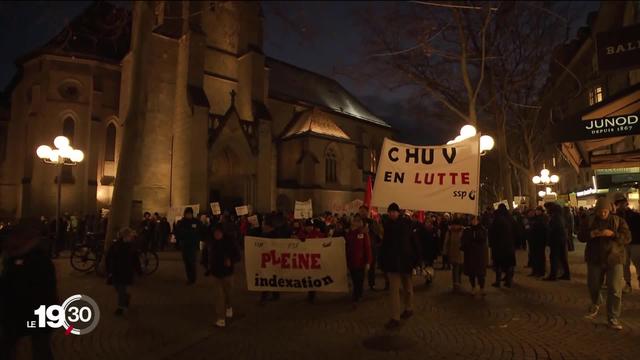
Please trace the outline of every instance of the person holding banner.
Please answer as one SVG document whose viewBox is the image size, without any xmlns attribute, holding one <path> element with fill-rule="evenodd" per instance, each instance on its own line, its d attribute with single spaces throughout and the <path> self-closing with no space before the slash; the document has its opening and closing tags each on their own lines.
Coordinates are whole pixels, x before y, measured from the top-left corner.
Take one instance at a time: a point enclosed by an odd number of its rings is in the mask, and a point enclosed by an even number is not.
<svg viewBox="0 0 640 360">
<path fill-rule="evenodd" d="M 369 216 L 370 212 L 368 207 L 365 204 L 359 207 L 359 215 L 364 222 L 367 230 L 371 245 L 372 259 L 367 275 L 368 279 L 368 283 L 370 290 L 375 291 L 376 268 L 379 263 L 378 261 L 379 251 L 382 241 L 382 235 L 381 237 L 382 230 L 379 224 Z M 385 279 L 385 289 L 388 289 L 388 280 Z"/>
<path fill-rule="evenodd" d="M 352 281 L 353 287 L 353 307 L 356 308 L 358 303 L 362 297 L 365 273 L 371 265 L 372 261 L 371 245 L 367 230 L 360 215 L 355 215 L 351 223 L 351 229 L 346 236 L 346 244 L 347 264 Z"/>
<path fill-rule="evenodd" d="M 187 280 L 187 285 L 195 284 L 196 276 L 196 262 L 198 246 L 202 234 L 200 229 L 201 225 L 200 221 L 193 216 L 193 209 L 190 207 L 186 207 L 184 211 L 182 219 L 175 225 L 175 233 L 176 239 L 181 243 L 182 254 Z"/>
<path fill-rule="evenodd" d="M 312 239 L 323 238 L 324 236 L 314 225 L 313 219 L 306 219 L 304 225 L 303 229 L 295 236 L 301 241 L 305 241 L 308 239 Z M 316 291 L 309 291 L 307 301 L 312 304 L 315 303 L 316 295 Z"/>
<path fill-rule="evenodd" d="M 411 278 L 412 271 L 419 263 L 420 246 L 413 236 L 411 219 L 400 216 L 400 208 L 395 202 L 387 206 L 388 218 L 383 222 L 384 232 L 381 250 L 381 268 L 388 276 L 390 288 L 389 292 L 391 307 L 391 318 L 384 326 L 388 329 L 395 329 L 401 325 L 400 320 L 410 318 L 413 314 L 413 286 Z M 401 286 L 403 296 L 402 305 L 400 291 Z M 404 305 L 404 311 L 401 310 Z"/>
<path fill-rule="evenodd" d="M 215 290 L 215 301 L 216 321 L 215 326 L 223 328 L 226 327 L 226 319 L 231 319 L 233 316 L 233 309 L 231 303 L 231 294 L 233 275 L 234 270 L 233 266 L 235 262 L 239 261 L 240 255 L 232 239 L 225 234 L 220 224 L 214 226 L 212 240 L 207 242 L 208 260 L 208 270 L 211 274 L 213 278 Z"/>
</svg>

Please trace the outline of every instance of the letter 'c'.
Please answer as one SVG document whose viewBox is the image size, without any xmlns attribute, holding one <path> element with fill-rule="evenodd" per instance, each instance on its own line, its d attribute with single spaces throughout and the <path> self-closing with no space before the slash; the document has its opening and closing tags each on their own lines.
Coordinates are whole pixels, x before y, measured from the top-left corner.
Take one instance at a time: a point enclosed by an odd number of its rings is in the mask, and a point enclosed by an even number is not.
<svg viewBox="0 0 640 360">
<path fill-rule="evenodd" d="M 396 153 L 400 150 L 396 147 L 393 147 L 389 150 L 388 155 L 389 159 L 393 162 L 397 162 L 398 161 L 398 157 L 396 155 L 395 158 L 392 154 L 392 153 Z"/>
</svg>

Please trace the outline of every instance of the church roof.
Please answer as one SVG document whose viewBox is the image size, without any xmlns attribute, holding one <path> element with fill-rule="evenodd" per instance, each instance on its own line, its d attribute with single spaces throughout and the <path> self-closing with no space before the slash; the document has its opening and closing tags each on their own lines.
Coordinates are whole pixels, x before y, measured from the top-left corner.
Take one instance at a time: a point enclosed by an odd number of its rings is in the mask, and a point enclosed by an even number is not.
<svg viewBox="0 0 640 360">
<path fill-rule="evenodd" d="M 391 127 L 386 122 L 373 114 L 338 82 L 330 78 L 295 66 L 267 56 L 265 63 L 270 70 L 269 75 L 269 96 L 275 98 L 291 101 L 298 101 L 327 109 L 336 113 L 349 116 L 378 126 Z"/>
<path fill-rule="evenodd" d="M 345 140 L 350 140 L 349 136 L 331 119 L 331 115 L 314 108 L 300 113 L 296 115 L 297 119 L 294 119 L 292 123 L 281 138 L 286 139 L 292 137 L 311 133 Z"/>
<path fill-rule="evenodd" d="M 95 1 L 79 15 L 74 18 L 66 27 L 51 40 L 41 47 L 18 60 L 21 63 L 37 55 L 46 54 L 73 56 L 117 63 L 126 55 L 129 50 L 131 35 L 131 12 L 105 1 Z"/>
</svg>

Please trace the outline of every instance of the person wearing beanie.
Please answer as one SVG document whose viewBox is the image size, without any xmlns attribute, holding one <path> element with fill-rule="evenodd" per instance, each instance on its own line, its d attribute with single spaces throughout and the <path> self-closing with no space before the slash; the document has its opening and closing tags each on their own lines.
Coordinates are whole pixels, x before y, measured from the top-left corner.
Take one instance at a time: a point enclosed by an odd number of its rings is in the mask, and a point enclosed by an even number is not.
<svg viewBox="0 0 640 360">
<path fill-rule="evenodd" d="M 608 324 L 612 329 L 621 330 L 622 326 L 619 321 L 621 313 L 621 304 L 623 281 L 623 266 L 625 259 L 625 246 L 632 240 L 629 228 L 625 220 L 611 213 L 612 203 L 604 197 L 597 200 L 593 215 L 589 217 L 587 221 L 582 222 L 579 237 L 580 242 L 586 242 L 585 257 L 587 265 L 587 283 L 592 303 L 586 318 L 593 319 L 597 317 L 602 300 L 600 292 L 606 277 L 607 285 L 607 308 Z"/>
<path fill-rule="evenodd" d="M 629 203 L 625 195 L 621 193 L 617 193 L 614 197 L 614 202 L 616 209 L 616 214 L 626 221 L 631 233 L 631 242 L 626 247 L 626 259 L 623 267 L 624 275 L 624 279 L 626 284 L 623 289 L 623 293 L 630 293 L 632 289 L 630 268 L 632 263 L 635 265 L 636 269 L 640 269 L 640 213 L 637 212 L 629 208 Z M 640 283 L 640 270 L 637 270 L 638 279 Z"/>
<path fill-rule="evenodd" d="M 226 327 L 226 320 L 233 318 L 233 311 L 231 303 L 231 293 L 234 268 L 234 264 L 240 260 L 240 254 L 232 238 L 225 234 L 221 225 L 217 224 L 212 231 L 212 239 L 207 241 L 208 261 L 208 268 L 213 278 L 215 290 L 215 304 L 216 320 L 215 325 L 222 328 Z"/>
<path fill-rule="evenodd" d="M 175 233 L 176 239 L 180 242 L 187 280 L 187 285 L 195 284 L 196 276 L 196 262 L 198 247 L 202 234 L 200 221 L 193 216 L 193 210 L 190 206 L 184 209 L 184 216 L 177 224 L 175 228 Z"/>
<path fill-rule="evenodd" d="M 388 215 L 383 224 L 384 232 L 381 250 L 381 268 L 387 274 L 389 281 L 389 293 L 391 308 L 391 319 L 384 326 L 389 329 L 399 328 L 401 319 L 409 319 L 413 314 L 413 286 L 411 280 L 412 269 L 420 263 L 420 247 L 413 234 L 411 220 L 400 215 L 400 208 L 395 202 L 388 206 Z M 401 304 L 400 287 L 404 296 L 402 306 Z M 401 310 L 404 305 L 404 311 Z"/>
</svg>

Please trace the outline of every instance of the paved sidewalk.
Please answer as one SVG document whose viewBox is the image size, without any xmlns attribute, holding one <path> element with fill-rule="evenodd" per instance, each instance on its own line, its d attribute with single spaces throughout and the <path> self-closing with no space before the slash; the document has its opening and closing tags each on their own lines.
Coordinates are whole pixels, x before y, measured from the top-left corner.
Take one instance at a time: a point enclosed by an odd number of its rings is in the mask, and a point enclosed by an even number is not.
<svg viewBox="0 0 640 360">
<path fill-rule="evenodd" d="M 640 359 L 640 291 L 634 283 L 634 293 L 624 296 L 622 321 L 625 330 L 617 332 L 606 327 L 604 314 L 596 321 L 584 320 L 583 316 L 589 304 L 585 282 L 585 267 L 581 260 L 582 248 L 570 255 L 574 280 L 551 283 L 525 277 L 529 269 L 518 268 L 515 287 L 511 289 L 489 289 L 485 300 L 450 293 L 450 272 L 438 271 L 433 286 L 426 288 L 416 279 L 416 315 L 395 332 L 384 331 L 382 326 L 388 319 L 388 303 L 384 292 L 366 292 L 364 302 L 354 312 L 347 294 L 318 294 L 317 304 L 306 304 L 306 294 L 284 293 L 280 301 L 258 306 L 258 294 L 247 292 L 242 271 L 236 273 L 234 304 L 237 317 L 226 330 L 214 329 L 212 285 L 210 279 L 200 276 L 195 286 L 186 286 L 179 253 L 162 253 L 158 273 L 139 280 L 132 290 L 132 308 L 124 318 L 114 318 L 115 291 L 94 275 L 77 273 L 70 268 L 67 258 L 56 260 L 61 299 L 79 292 L 93 297 L 99 304 L 102 314 L 101 322 L 94 332 L 85 336 L 65 336 L 62 330 L 55 331 L 53 346 L 58 359 L 375 359 Z M 524 265 L 525 253 L 519 253 L 519 263 Z M 21 346 L 21 355 L 28 355 L 27 346 Z M 489 271 L 489 280 L 493 280 L 493 272 Z"/>
</svg>

